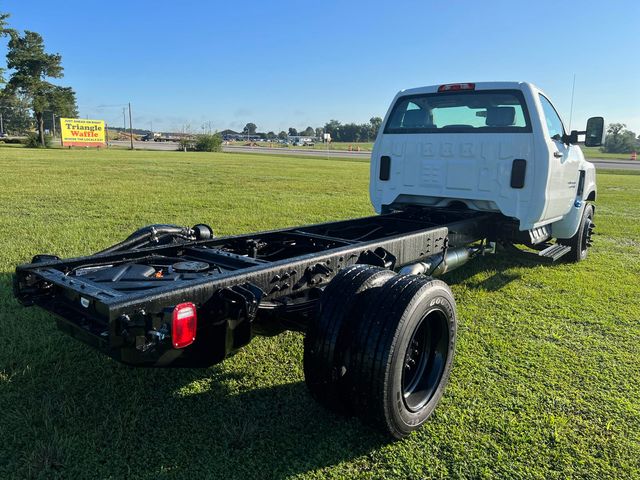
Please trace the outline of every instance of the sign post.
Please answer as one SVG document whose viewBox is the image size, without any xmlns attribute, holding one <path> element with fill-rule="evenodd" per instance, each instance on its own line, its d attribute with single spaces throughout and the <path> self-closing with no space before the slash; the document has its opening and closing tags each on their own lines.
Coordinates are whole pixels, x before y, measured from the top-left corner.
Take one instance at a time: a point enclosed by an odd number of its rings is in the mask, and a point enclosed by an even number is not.
<svg viewBox="0 0 640 480">
<path fill-rule="evenodd" d="M 100 120 L 80 119 L 74 119 L 60 118 L 60 126 L 61 142 L 63 146 L 70 146 L 101 147 L 105 146 L 106 135 L 105 125 L 104 121 Z"/>
<path fill-rule="evenodd" d="M 329 157 L 329 144 L 331 141 L 331 137 L 330 133 L 324 133 L 323 136 L 323 141 L 327 143 L 326 144 L 327 160 Z"/>
</svg>

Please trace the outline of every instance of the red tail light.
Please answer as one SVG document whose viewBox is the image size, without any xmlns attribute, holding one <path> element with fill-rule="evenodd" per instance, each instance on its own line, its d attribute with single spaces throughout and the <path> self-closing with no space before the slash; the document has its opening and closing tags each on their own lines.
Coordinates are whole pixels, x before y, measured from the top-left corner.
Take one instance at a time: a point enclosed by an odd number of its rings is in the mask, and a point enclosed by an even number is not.
<svg viewBox="0 0 640 480">
<path fill-rule="evenodd" d="M 460 83 L 456 84 L 449 84 L 439 85 L 438 92 L 458 91 L 465 90 L 475 90 L 475 83 Z"/>
<path fill-rule="evenodd" d="M 197 319 L 197 315 L 196 306 L 192 303 L 189 302 L 185 303 L 181 303 L 174 308 L 172 318 L 172 343 L 174 347 L 180 349 L 188 346 L 194 342 L 196 337 Z"/>
</svg>

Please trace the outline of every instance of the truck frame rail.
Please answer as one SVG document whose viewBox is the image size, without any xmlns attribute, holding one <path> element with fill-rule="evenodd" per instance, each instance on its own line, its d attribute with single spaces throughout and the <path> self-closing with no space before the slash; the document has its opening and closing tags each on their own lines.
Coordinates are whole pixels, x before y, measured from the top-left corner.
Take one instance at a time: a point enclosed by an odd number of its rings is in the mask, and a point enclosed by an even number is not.
<svg viewBox="0 0 640 480">
<path fill-rule="evenodd" d="M 14 286 L 16 296 L 24 305 L 36 304 L 55 314 L 60 328 L 125 363 L 153 366 L 204 366 L 219 362 L 232 352 L 248 343 L 254 334 L 270 335 L 287 329 L 303 330 L 323 288 L 341 269 L 357 263 L 377 266 L 392 270 L 433 257 L 449 249 L 479 241 L 491 236 L 497 215 L 467 210 L 411 208 L 402 211 L 350 220 L 195 241 L 182 241 L 172 244 L 93 255 L 64 260 L 48 256 L 36 256 L 33 263 L 17 267 Z M 179 350 L 171 348 L 168 332 L 172 307 L 183 302 L 192 302 L 198 308 L 198 334 L 193 346 Z"/>
</svg>

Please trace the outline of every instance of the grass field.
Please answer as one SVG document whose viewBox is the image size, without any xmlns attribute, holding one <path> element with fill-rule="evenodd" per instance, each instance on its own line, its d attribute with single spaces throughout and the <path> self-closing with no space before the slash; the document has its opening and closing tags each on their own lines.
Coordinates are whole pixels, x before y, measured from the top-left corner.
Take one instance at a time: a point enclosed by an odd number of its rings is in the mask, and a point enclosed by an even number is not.
<svg viewBox="0 0 640 480">
<path fill-rule="evenodd" d="M 581 146 L 582 151 L 587 159 L 591 158 L 610 159 L 615 159 L 630 160 L 630 154 L 626 153 L 606 153 L 602 152 L 600 147 L 589 147 Z"/>
<path fill-rule="evenodd" d="M 265 141 L 263 142 L 255 142 L 260 146 L 264 146 L 278 148 L 310 149 L 319 150 L 340 150 L 349 151 L 350 146 L 352 150 L 360 149 L 360 151 L 371 151 L 373 148 L 373 142 L 332 142 L 328 144 L 322 143 L 315 143 L 313 147 L 295 146 L 291 144 L 286 145 L 275 142 L 269 142 Z M 232 142 L 229 144 L 231 145 L 241 146 L 247 144 L 247 142 L 238 141 Z"/>
<path fill-rule="evenodd" d="M 149 223 L 210 224 L 221 235 L 372 214 L 368 199 L 368 164 L 364 162 L 232 154 L 192 154 L 161 152 L 31 150 L 0 147 L 0 478 L 317 478 L 503 478 L 507 479 L 640 478 L 640 174 L 598 173 L 599 191 L 596 213 L 597 235 L 588 261 L 577 265 L 538 266 L 503 256 L 485 258 L 447 276 L 459 304 L 458 348 L 450 384 L 438 409 L 425 427 L 403 442 L 391 443 L 352 418 L 346 420 L 323 411 L 307 394 L 302 375 L 302 336 L 291 333 L 268 339 L 256 338 L 248 347 L 224 363 L 205 370 L 159 370 L 126 368 L 57 331 L 51 316 L 39 310 L 21 308 L 11 297 L 11 271 L 36 253 L 53 253 L 63 256 L 85 255 L 118 241 L 138 227 Z"/>
</svg>

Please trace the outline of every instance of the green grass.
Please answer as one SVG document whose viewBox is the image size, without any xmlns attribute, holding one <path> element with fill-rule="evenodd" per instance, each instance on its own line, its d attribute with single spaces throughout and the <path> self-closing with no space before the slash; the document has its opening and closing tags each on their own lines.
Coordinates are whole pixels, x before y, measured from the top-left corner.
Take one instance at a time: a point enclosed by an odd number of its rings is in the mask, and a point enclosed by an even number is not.
<svg viewBox="0 0 640 480">
<path fill-rule="evenodd" d="M 304 149 L 327 150 L 325 149 L 334 150 L 341 150 L 348 151 L 350 146 L 354 150 L 360 147 L 360 151 L 371 151 L 373 147 L 373 142 L 332 142 L 328 145 L 323 143 L 315 143 L 313 147 L 295 146 L 290 144 L 288 145 L 279 144 L 275 142 L 269 142 L 266 141 L 262 142 L 255 142 L 260 146 L 271 146 L 275 148 L 285 148 Z M 232 145 L 241 146 L 247 144 L 247 142 L 239 141 L 230 143 L 231 147 Z"/>
<path fill-rule="evenodd" d="M 159 152 L 0 149 L 0 478 L 386 478 L 504 478 L 508 479 L 633 478 L 640 477 L 640 206 L 640 175 L 600 172 L 596 220 L 598 235 L 588 261 L 575 265 L 539 266 L 501 255 L 478 260 L 444 278 L 451 284 L 459 307 L 459 336 L 452 378 L 440 405 L 425 427 L 404 441 L 391 443 L 351 418 L 346 420 L 323 411 L 306 393 L 301 366 L 302 336 L 291 333 L 272 338 L 256 338 L 247 348 L 220 365 L 207 369 L 132 369 L 119 364 L 55 330 L 53 317 L 38 309 L 23 309 L 11 297 L 11 273 L 17 264 L 45 252 L 68 256 L 88 254 L 119 240 L 138 227 L 149 223 L 210 224 L 222 235 L 372 214 L 368 199 L 368 164 L 364 162 L 232 154 L 192 154 Z"/>
<path fill-rule="evenodd" d="M 330 142 L 328 146 L 329 150 L 344 150 L 348 151 L 350 146 L 355 151 L 358 147 L 362 151 L 372 151 L 374 142 Z M 318 143 L 314 145 L 314 149 L 324 150 L 327 149 L 327 145 L 322 143 Z"/>
<path fill-rule="evenodd" d="M 630 160 L 630 153 L 605 153 L 601 151 L 601 147 L 588 147 L 582 146 L 580 147 L 584 154 L 587 159 L 592 158 L 606 159 L 619 160 Z"/>
</svg>

